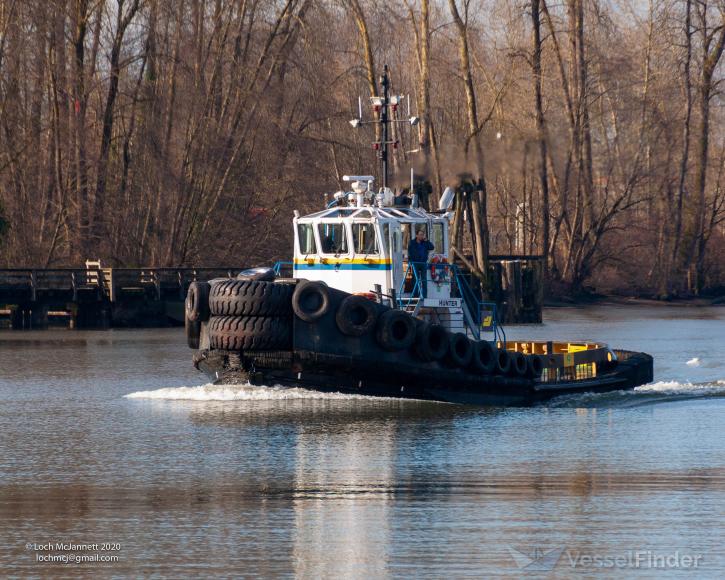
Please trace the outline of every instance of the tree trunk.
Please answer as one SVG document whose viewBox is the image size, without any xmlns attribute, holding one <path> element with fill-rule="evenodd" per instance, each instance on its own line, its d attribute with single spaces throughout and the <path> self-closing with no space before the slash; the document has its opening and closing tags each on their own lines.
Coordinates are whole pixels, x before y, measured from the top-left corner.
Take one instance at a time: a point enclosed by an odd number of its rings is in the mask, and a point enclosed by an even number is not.
<svg viewBox="0 0 725 580">
<path fill-rule="evenodd" d="M 488 269 L 489 239 L 487 213 L 487 195 L 485 178 L 484 157 L 480 139 L 480 130 L 478 119 L 475 93 L 471 69 L 467 29 L 467 24 L 460 15 L 455 0 L 449 0 L 449 7 L 458 33 L 460 69 L 466 95 L 467 113 L 469 133 L 466 145 L 466 156 L 468 152 L 468 146 L 472 141 L 474 160 L 477 171 L 476 186 L 475 190 L 471 195 L 471 210 L 474 227 L 475 236 L 473 240 L 474 262 L 483 277 L 487 276 Z M 488 287 L 487 280 L 483 279 L 482 283 L 485 293 Z"/>
<path fill-rule="evenodd" d="M 548 173 L 547 161 L 548 157 L 547 148 L 547 142 L 542 93 L 542 73 L 541 56 L 542 48 L 541 39 L 540 6 L 541 0 L 532 0 L 532 21 L 533 27 L 532 66 L 535 88 L 534 96 L 536 115 L 536 124 L 540 158 L 539 163 L 539 182 L 542 198 L 542 237 L 541 250 L 544 266 L 544 276 L 548 279 L 548 260 L 550 229 L 550 219 Z"/>
<path fill-rule="evenodd" d="M 698 8 L 702 41 L 702 67 L 699 91 L 700 124 L 698 138 L 696 144 L 696 165 L 694 189 L 696 196 L 693 236 L 689 253 L 688 263 L 694 266 L 691 291 L 698 295 L 702 288 L 701 269 L 704 262 L 704 256 L 699 255 L 706 247 L 702 242 L 705 230 L 706 193 L 709 145 L 710 102 L 713 89 L 713 77 L 715 70 L 722 55 L 725 44 L 725 24 L 721 20 L 720 25 L 708 30 L 707 21 L 707 4 Z"/>
<path fill-rule="evenodd" d="M 379 95 L 378 90 L 375 69 L 375 64 L 367 22 L 363 11 L 358 0 L 349 0 L 351 6 L 353 11 L 356 24 L 358 28 L 363 50 L 363 56 L 366 72 L 366 78 L 371 97 Z M 375 123 L 376 142 L 380 142 L 382 131 L 379 123 Z"/>
<path fill-rule="evenodd" d="M 685 116 L 683 124 L 682 147 L 682 154 L 680 162 L 677 194 L 674 218 L 674 237 L 670 262 L 674 275 L 681 272 L 680 246 L 683 232 L 683 207 L 685 195 L 685 184 L 688 171 L 692 107 L 692 81 L 690 72 L 692 56 L 691 0 L 686 0 L 685 33 L 684 85 L 685 93 Z M 672 281 L 670 278 L 667 285 L 667 295 L 672 293 Z M 677 275 L 676 278 L 681 278 Z"/>
<path fill-rule="evenodd" d="M 88 0 L 76 0 L 75 7 L 75 29 L 73 38 L 75 79 L 74 109 L 76 121 L 75 126 L 75 153 L 76 173 L 75 178 L 78 213 L 78 242 L 81 258 L 90 258 L 90 210 L 87 169 L 86 152 L 85 146 L 86 140 L 86 133 L 85 120 L 87 105 L 87 99 L 85 83 L 85 42 L 89 13 Z"/>
<path fill-rule="evenodd" d="M 105 213 L 105 202 L 111 140 L 114 122 L 114 106 L 118 91 L 120 72 L 120 54 L 126 30 L 137 12 L 139 7 L 139 0 L 134 0 L 125 15 L 123 11 L 124 0 L 118 0 L 118 9 L 116 21 L 116 31 L 113 42 L 110 59 L 110 76 L 103 117 L 94 204 L 92 228 L 92 238 L 95 244 L 99 244 L 106 234 Z"/>
</svg>

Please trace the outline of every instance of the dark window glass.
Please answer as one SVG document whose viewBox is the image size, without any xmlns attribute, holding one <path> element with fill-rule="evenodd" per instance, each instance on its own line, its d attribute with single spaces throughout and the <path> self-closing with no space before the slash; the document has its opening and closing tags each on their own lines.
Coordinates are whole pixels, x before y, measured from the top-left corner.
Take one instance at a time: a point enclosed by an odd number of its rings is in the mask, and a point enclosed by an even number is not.
<svg viewBox="0 0 725 580">
<path fill-rule="evenodd" d="M 322 245 L 321 252 L 327 254 L 337 254 L 348 253 L 348 244 L 345 225 L 341 223 L 323 223 L 318 225 L 318 231 Z"/>
<path fill-rule="evenodd" d="M 299 250 L 302 255 L 317 254 L 313 228 L 311 224 L 298 224 L 298 230 Z"/>
</svg>

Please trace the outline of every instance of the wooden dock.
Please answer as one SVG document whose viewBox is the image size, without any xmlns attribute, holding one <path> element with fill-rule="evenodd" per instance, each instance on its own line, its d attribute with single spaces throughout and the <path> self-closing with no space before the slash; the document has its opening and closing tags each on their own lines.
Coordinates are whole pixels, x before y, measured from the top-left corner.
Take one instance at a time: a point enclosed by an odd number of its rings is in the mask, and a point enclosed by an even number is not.
<svg viewBox="0 0 725 580">
<path fill-rule="evenodd" d="M 183 303 L 191 281 L 206 281 L 216 278 L 235 277 L 244 267 L 198 268 L 103 268 L 96 262 L 89 262 L 86 268 L 33 269 L 29 268 L 0 269 L 0 326 L 16 329 L 42 329 L 50 326 L 65 326 L 71 328 L 155 327 L 183 323 Z M 539 256 L 490 256 L 491 299 L 499 304 L 500 321 L 504 324 L 541 322 L 543 298 L 543 265 Z"/>
<path fill-rule="evenodd" d="M 29 269 L 20 268 L 0 269 L 0 326 L 8 326 L 14 329 L 43 329 L 54 323 L 72 328 L 93 328 L 163 326 L 183 322 L 183 303 L 190 283 L 197 280 L 206 281 L 215 278 L 236 276 L 244 267 L 224 268 L 112 268 L 89 267 L 85 268 Z"/>
<path fill-rule="evenodd" d="M 538 256 L 495 255 L 490 257 L 489 276 L 492 283 L 491 294 L 491 300 L 499 304 L 499 316 L 501 324 L 542 323 L 542 318 L 544 291 L 544 266 L 542 258 Z"/>
<path fill-rule="evenodd" d="M 544 291 L 544 266 L 542 257 L 538 255 L 489 255 L 489 286 L 488 299 L 497 304 L 500 324 L 519 324 L 542 323 L 542 318 Z M 469 254 L 463 257 L 470 263 L 474 258 Z M 466 271 L 465 264 L 458 264 Z"/>
</svg>

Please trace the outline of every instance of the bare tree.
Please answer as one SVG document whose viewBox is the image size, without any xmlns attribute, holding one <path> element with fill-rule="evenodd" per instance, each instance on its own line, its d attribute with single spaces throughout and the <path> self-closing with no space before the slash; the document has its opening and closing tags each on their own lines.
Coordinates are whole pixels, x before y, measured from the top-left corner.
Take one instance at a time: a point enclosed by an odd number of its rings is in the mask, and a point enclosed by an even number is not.
<svg viewBox="0 0 725 580">
<path fill-rule="evenodd" d="M 449 6 L 458 36 L 460 72 L 466 96 L 466 106 L 468 122 L 468 133 L 465 150 L 467 154 L 469 146 L 473 144 L 473 157 L 477 173 L 476 180 L 476 187 L 468 195 L 472 225 L 475 273 L 487 288 L 488 257 L 489 253 L 488 248 L 489 242 L 487 208 L 487 195 L 483 151 L 480 139 L 480 134 L 483 128 L 479 121 L 470 60 L 467 19 L 468 2 L 464 2 L 464 13 L 465 21 L 461 16 L 455 0 L 449 0 Z M 463 204 L 459 203 L 459 216 L 462 212 Z"/>
<path fill-rule="evenodd" d="M 420 123 L 415 130 L 396 130 L 393 139 L 414 141 L 393 154 L 401 176 L 408 164 L 424 166 L 438 193 L 444 186 L 459 186 L 453 242 L 479 278 L 486 282 L 488 254 L 526 251 L 546 257 L 551 287 L 557 291 L 618 290 L 663 297 L 714 291 L 725 282 L 725 208 L 723 148 L 725 113 L 717 100 L 723 79 L 724 7 L 719 0 L 648 1 L 646 12 L 633 0 L 590 1 L 410 0 L 398 4 L 367 0 L 33 0 L 0 0 L 0 262 L 5 265 L 76 265 L 96 256 L 115 265 L 219 264 L 223 262 L 263 263 L 290 256 L 289 210 L 311 211 L 319 207 L 325 193 L 340 188 L 340 175 L 377 166 L 364 131 L 349 131 L 350 107 L 361 92 L 378 95 L 381 64 L 389 63 L 395 92 L 414 96 Z"/>
</svg>

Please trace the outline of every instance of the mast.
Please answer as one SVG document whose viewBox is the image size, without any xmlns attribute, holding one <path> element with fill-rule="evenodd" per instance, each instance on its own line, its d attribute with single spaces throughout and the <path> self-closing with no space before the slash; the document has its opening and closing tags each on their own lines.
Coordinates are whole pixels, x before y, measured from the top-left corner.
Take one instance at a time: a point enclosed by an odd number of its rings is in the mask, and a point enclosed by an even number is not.
<svg viewBox="0 0 725 580">
<path fill-rule="evenodd" d="M 379 156 L 381 163 L 381 170 L 382 188 L 387 187 L 388 169 L 388 127 L 389 121 L 388 114 L 389 92 L 389 84 L 388 67 L 386 63 L 383 70 L 383 74 L 379 80 L 383 89 L 383 94 L 380 121 L 382 125 L 382 142 L 379 149 Z"/>
<path fill-rule="evenodd" d="M 412 116 L 407 119 L 391 119 L 389 107 L 395 112 L 397 108 L 403 101 L 404 97 L 396 95 L 390 96 L 389 92 L 390 86 L 389 71 L 387 63 L 383 69 L 383 73 L 380 77 L 380 83 L 383 89 L 383 96 L 372 96 L 371 99 L 374 112 L 379 113 L 379 118 L 368 121 L 362 120 L 362 107 L 361 102 L 359 98 L 359 116 L 349 121 L 350 125 L 356 129 L 361 126 L 376 123 L 382 125 L 381 142 L 373 142 L 373 147 L 376 151 L 381 164 L 381 174 L 382 188 L 388 188 L 388 177 L 389 145 L 393 143 L 393 148 L 397 148 L 398 142 L 389 140 L 389 123 L 408 123 L 412 126 L 416 126 L 419 122 L 418 116 Z"/>
</svg>

